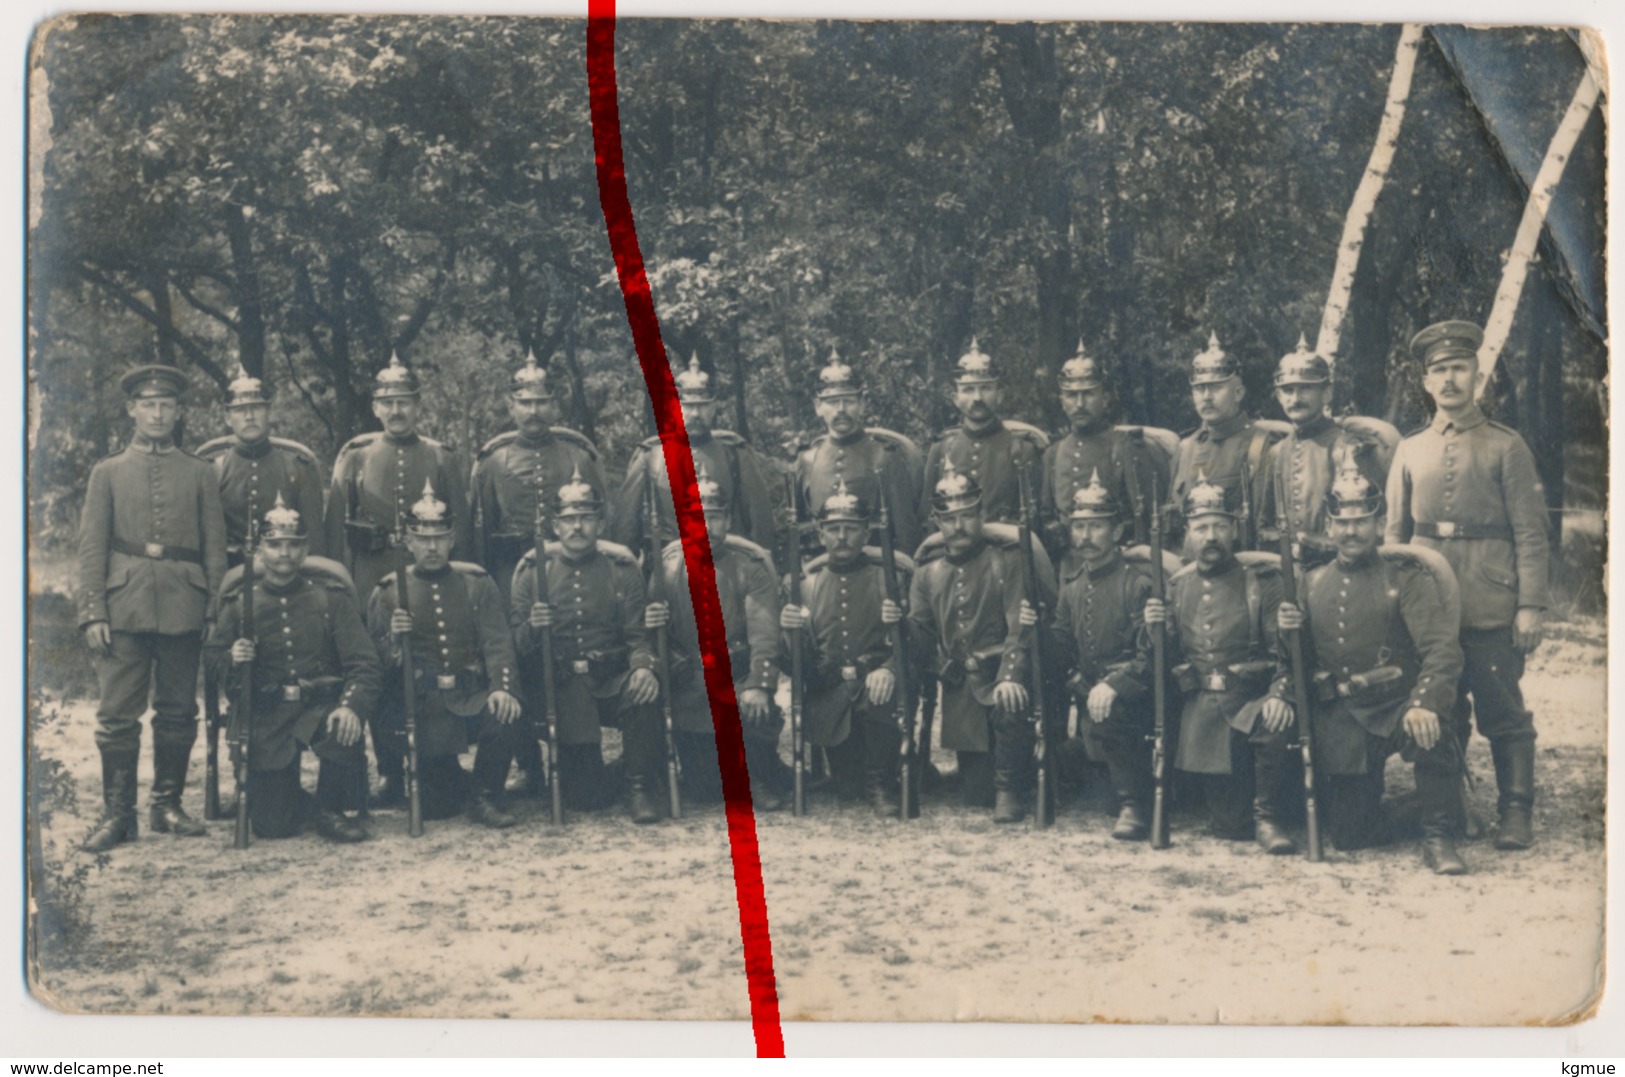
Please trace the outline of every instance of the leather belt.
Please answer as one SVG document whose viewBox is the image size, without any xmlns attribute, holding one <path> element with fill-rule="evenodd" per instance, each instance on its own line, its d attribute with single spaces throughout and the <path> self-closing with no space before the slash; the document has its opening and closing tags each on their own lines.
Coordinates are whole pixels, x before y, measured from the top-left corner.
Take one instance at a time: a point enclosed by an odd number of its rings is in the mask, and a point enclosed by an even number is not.
<svg viewBox="0 0 1625 1077">
<path fill-rule="evenodd" d="M 1435 523 L 1416 523 L 1414 529 L 1416 535 L 1429 538 L 1446 540 L 1493 539 L 1512 541 L 1514 536 L 1510 526 L 1497 524 L 1465 523 L 1447 521 Z"/>
<path fill-rule="evenodd" d="M 1229 682 L 1227 675 L 1220 673 L 1210 673 L 1201 676 L 1201 685 L 1206 691 L 1226 692 Z"/>
<path fill-rule="evenodd" d="M 112 549 L 122 554 L 158 560 L 173 560 L 189 562 L 200 565 L 204 564 L 201 552 L 193 549 L 163 545 L 159 543 L 136 543 L 115 537 L 112 543 Z"/>
<path fill-rule="evenodd" d="M 857 680 L 859 671 L 856 665 L 843 665 L 840 671 L 843 681 L 851 682 Z"/>
</svg>

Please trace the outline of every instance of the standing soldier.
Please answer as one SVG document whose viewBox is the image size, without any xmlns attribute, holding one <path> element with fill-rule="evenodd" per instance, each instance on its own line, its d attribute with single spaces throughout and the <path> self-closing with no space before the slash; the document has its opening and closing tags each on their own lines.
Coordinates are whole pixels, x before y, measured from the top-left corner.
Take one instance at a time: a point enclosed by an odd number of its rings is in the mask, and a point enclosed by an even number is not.
<svg viewBox="0 0 1625 1077">
<path fill-rule="evenodd" d="M 557 764 L 566 804 L 577 810 L 601 808 L 615 795 L 602 761 L 600 728 L 607 723 L 623 731 L 623 758 L 636 822 L 654 822 L 660 818 L 659 776 L 663 761 L 655 700 L 660 692 L 645 628 L 645 589 L 635 557 L 625 547 L 599 539 L 603 503 L 596 488 L 584 480 L 579 470 L 557 492 L 552 515 L 558 538 L 544 549 L 545 589 L 538 590 L 536 552 L 527 551 L 514 575 L 509 614 L 533 715 L 543 692 L 542 677 L 552 677 L 560 754 Z M 540 669 L 541 631 L 552 631 L 552 670 Z M 535 741 L 535 730 L 527 730 L 526 739 Z"/>
<path fill-rule="evenodd" d="M 1211 834 L 1222 839 L 1244 841 L 1253 835 L 1268 854 L 1291 854 L 1296 847 L 1283 828 L 1285 777 L 1290 758 L 1287 745 L 1293 714 L 1282 698 L 1267 695 L 1275 669 L 1277 613 L 1283 593 L 1278 560 L 1268 553 L 1235 554 L 1238 513 L 1229 505 L 1224 489 L 1199 477 L 1182 504 L 1196 559 L 1169 579 L 1167 604 L 1152 597 L 1145 605 L 1144 622 L 1169 624 L 1174 677 L 1185 694 L 1175 764 L 1180 770 L 1205 776 Z"/>
<path fill-rule="evenodd" d="M 1027 424 L 1000 419 L 998 411 L 1003 396 L 999 373 L 991 357 L 982 352 L 973 337 L 969 351 L 958 360 L 953 398 L 963 423 L 946 431 L 931 446 L 926 456 L 920 519 L 932 516 L 937 486 L 951 470 L 981 490 L 981 515 L 985 521 L 1015 523 L 1021 515 L 1017 469 L 1028 468 L 1035 489 L 1040 488 L 1041 457 L 1049 442 L 1042 432 Z"/>
<path fill-rule="evenodd" d="M 1381 489 L 1353 467 L 1344 470 L 1328 493 L 1328 524 L 1337 548 L 1335 562 L 1307 571 L 1301 593 L 1302 611 L 1283 603 L 1278 617 L 1281 631 L 1296 631 L 1307 625 L 1306 668 L 1315 670 L 1310 688 L 1316 771 L 1323 774 L 1328 831 L 1335 846 L 1345 851 L 1383 843 L 1388 835 L 1381 813 L 1386 758 L 1397 752 L 1414 762 L 1426 863 L 1438 874 L 1457 875 L 1468 871 L 1454 847 L 1452 829 L 1461 774 L 1461 755 L 1443 718 L 1451 708 L 1464 661 L 1458 640 L 1459 598 L 1449 567 L 1438 554 L 1420 547 L 1379 547 L 1384 516 Z M 1291 668 L 1283 663 L 1271 695 L 1291 704 Z"/>
<path fill-rule="evenodd" d="M 701 461 L 696 460 L 698 493 L 707 528 L 736 699 L 740 713 L 752 801 L 758 811 L 782 811 L 785 802 L 779 789 L 785 768 L 776 753 L 783 720 L 771 697 L 777 686 L 777 659 L 780 652 L 778 579 L 769 552 L 752 541 L 729 533 L 732 515 L 727 494 Z M 667 602 L 649 603 L 645 624 L 651 631 L 670 624 L 672 699 L 679 752 L 688 786 L 699 800 L 720 796 L 720 774 L 712 715 L 703 676 L 699 634 L 692 603 L 678 601 L 675 614 Z M 683 597 L 690 593 L 682 542 L 674 539 L 662 549 L 662 594 Z"/>
<path fill-rule="evenodd" d="M 512 826 L 517 820 L 503 808 L 504 783 L 520 731 L 516 668 L 505 603 L 489 575 L 477 565 L 449 559 L 455 539 L 455 509 L 436 498 L 432 485 L 426 484 L 419 500 L 410 507 L 405 518 L 405 541 L 414 563 L 408 567 L 404 602 L 394 572 L 381 578 L 370 599 L 367 620 L 385 667 L 386 689 L 382 737 L 375 734 L 375 744 L 401 741 L 405 733 L 401 639 L 410 637 L 415 683 L 415 728 L 423 818 L 444 819 L 462 810 L 466 799 L 471 820 L 497 829 Z M 473 739 L 476 744 L 472 799 L 467 799 L 467 776 L 457 759 Z"/>
<path fill-rule="evenodd" d="M 421 406 L 419 378 L 392 353 L 389 363 L 374 379 L 372 408 L 385 430 L 358 435 L 343 446 L 335 460 L 332 487 L 328 501 L 326 550 L 350 570 L 359 595 L 370 596 L 381 577 L 395 569 L 396 542 L 409 507 L 428 482 L 445 495 L 457 519 L 448 558 L 470 556 L 473 548 L 466 510 L 465 472 L 450 448 L 417 433 Z M 404 805 L 403 758 L 394 739 L 380 736 L 376 724 L 373 731 L 375 759 L 384 785 L 378 804 L 386 808 Z"/>
<path fill-rule="evenodd" d="M 951 457 L 933 491 L 933 516 L 941 537 L 923 545 L 909 593 L 910 637 L 919 654 L 933 656 L 942 691 L 941 745 L 958 753 L 961 804 L 974 807 L 993 806 L 995 823 L 1016 823 L 1026 816 L 1022 796 L 1030 786 L 1034 733 L 1028 714 L 1029 635 L 1037 620 L 1036 609 L 1026 600 L 1020 551 L 999 532 L 997 541 L 982 517 L 982 491 L 974 480 L 958 472 Z M 925 563 L 939 540 L 944 555 Z"/>
<path fill-rule="evenodd" d="M 1454 571 L 1461 590 L 1461 639 L 1465 666 L 1451 718 L 1451 732 L 1465 750 L 1474 714 L 1480 731 L 1490 742 L 1500 795 L 1497 849 L 1524 849 L 1531 846 L 1535 728 L 1519 688 L 1526 655 L 1540 644 L 1548 581 L 1548 550 L 1544 494 L 1529 447 L 1514 430 L 1486 418 L 1473 398 L 1480 375 L 1477 354 L 1484 335 L 1476 324 L 1449 320 L 1423 329 L 1411 342 L 1412 355 L 1425 369 L 1423 386 L 1438 407 L 1431 423 L 1401 441 L 1387 482 L 1387 543 L 1412 542 L 1442 554 Z"/>
<path fill-rule="evenodd" d="M 516 564 L 534 542 L 538 513 L 555 502 L 559 489 L 575 475 L 582 476 L 596 490 L 605 489 L 597 448 L 583 435 L 555 424 L 559 410 L 547 381 L 547 370 L 538 365 L 534 355 L 528 353 L 524 364 L 510 378 L 509 410 L 517 429 L 497 435 L 480 450 L 473 473 L 474 533 L 478 561 L 486 568 L 505 597 L 509 592 Z"/>
<path fill-rule="evenodd" d="M 1145 568 L 1127 561 L 1119 548 L 1128 527 L 1126 511 L 1094 472 L 1088 485 L 1074 491 L 1068 516 L 1073 557 L 1064 564 L 1053 626 L 1066 666 L 1073 671 L 1066 684 L 1079 705 L 1080 721 L 1105 758 L 1120 812 L 1111 837 L 1122 841 L 1143 840 L 1148 836 L 1152 777 L 1148 738 L 1153 724 L 1149 647 L 1143 639 L 1143 609 L 1154 588 Z"/>
<path fill-rule="evenodd" d="M 153 831 L 200 837 L 206 830 L 180 807 L 190 753 L 197 731 L 196 685 L 204 628 L 215 616 L 214 599 L 226 571 L 225 530 L 215 472 L 207 463 L 177 447 L 172 440 L 187 380 L 178 368 L 154 365 L 133 369 L 120 380 L 135 429 L 129 446 L 97 463 L 90 475 L 79 530 L 79 625 L 91 651 L 100 688 L 96 740 L 102 761 L 104 814 L 83 844 L 85 851 L 102 852 L 136 836 L 135 801 L 141 718 L 151 702 L 154 780 L 149 820 Z"/>
<path fill-rule="evenodd" d="M 1300 561 L 1312 568 L 1336 554 L 1328 534 L 1326 498 L 1334 476 L 1351 467 L 1382 489 L 1399 434 L 1386 422 L 1360 416 L 1335 421 L 1327 412 L 1333 393 L 1330 365 L 1324 358 L 1308 350 L 1306 339 L 1301 335 L 1295 350 L 1281 358 L 1274 380 L 1277 399 L 1293 429 L 1271 447 L 1267 460 L 1268 479 L 1260 512 L 1262 545 L 1276 542 L 1283 531 L 1291 530 Z"/>
<path fill-rule="evenodd" d="M 1150 493 L 1154 477 L 1157 490 L 1168 490 L 1171 449 L 1177 447 L 1177 438 L 1166 430 L 1129 426 L 1113 427 L 1120 403 L 1100 361 L 1086 354 L 1081 340 L 1077 354 L 1062 365 L 1059 380 L 1061 404 L 1072 426 L 1069 434 L 1044 452 L 1040 503 L 1046 543 L 1053 557 L 1067 549 L 1070 510 L 1075 492 L 1084 487 L 1095 474 L 1131 523 L 1132 542 L 1149 542 Z"/>
<path fill-rule="evenodd" d="M 1238 363 L 1221 349 L 1215 333 L 1210 335 L 1207 349 L 1194 357 L 1190 377 L 1193 401 L 1202 425 L 1180 441 L 1169 494 L 1174 505 L 1179 506 L 1200 480 L 1222 487 L 1238 508 L 1236 550 L 1250 549 L 1256 534 L 1257 513 L 1266 483 L 1264 461 L 1273 434 L 1243 413 L 1244 389 Z M 1176 534 L 1183 531 L 1176 521 Z"/>
<path fill-rule="evenodd" d="M 774 513 L 774 475 L 783 476 L 735 431 L 714 428 L 718 407 L 713 375 L 701 369 L 697 355 L 692 356 L 687 370 L 676 374 L 675 381 L 684 424 L 696 467 L 706 466 L 723 499 L 731 505 L 728 531 L 738 537 L 746 537 L 764 549 L 776 549 L 778 525 Z M 649 524 L 644 518 L 645 473 L 652 470 L 659 490 L 656 532 L 663 544 L 679 538 L 662 444 L 658 436 L 644 440 L 631 460 L 622 485 L 612 505 L 610 538 L 629 548 L 639 547 Z"/>
<path fill-rule="evenodd" d="M 873 517 L 865 501 L 838 480 L 818 512 L 818 534 L 826 553 L 808 563 L 803 588 L 804 605 L 784 605 L 779 626 L 789 632 L 810 628 L 805 665 L 804 734 L 808 743 L 827 749 L 835 778 L 845 791 L 865 790 L 877 816 L 894 817 L 899 809 L 897 782 L 900 747 L 895 701 L 899 656 L 892 651 L 889 627 L 902 619 L 901 607 L 887 599 L 880 552 L 864 547 Z M 905 556 L 897 555 L 905 586 L 914 566 Z"/>
<path fill-rule="evenodd" d="M 234 378 L 228 385 L 225 396 L 226 415 L 233 434 L 209 441 L 199 448 L 198 455 L 215 463 L 225 521 L 229 567 L 241 564 L 250 522 L 262 519 L 276 498 L 284 498 L 304 523 L 307 555 L 326 556 L 323 503 L 327 489 L 320 464 L 312 451 L 300 443 L 270 436 L 271 393 L 262 379 L 249 376 L 240 365 Z"/>
<path fill-rule="evenodd" d="M 922 464 L 918 448 L 907 438 L 885 429 L 863 426 L 866 401 L 864 389 L 852 368 L 833 354 L 829 363 L 820 372 L 815 408 L 827 430 L 798 455 L 794 465 L 798 515 L 817 520 L 825 502 L 839 483 L 869 504 L 879 503 L 872 488 L 876 475 L 886 488 L 887 504 L 896 506 L 892 525 L 899 547 L 913 551 L 925 537 L 917 511 L 919 474 Z"/>
<path fill-rule="evenodd" d="M 299 512 L 286 506 L 279 494 L 259 533 L 253 626 L 243 625 L 242 568 L 233 568 L 224 583 L 220 616 L 211 636 L 211 661 L 236 699 L 243 665 L 252 662 L 253 698 L 248 757 L 252 775 L 248 814 L 256 836 L 277 839 L 299 834 L 313 813 L 318 832 L 328 840 L 343 843 L 365 841 L 371 834 L 343 812 L 362 808 L 359 795 L 366 766 L 362 715 L 372 713 L 382 685 L 378 655 L 364 625 L 352 587 L 333 562 L 308 562 L 308 531 Z M 301 752 L 308 747 L 321 761 L 314 802 L 300 785 Z"/>
</svg>

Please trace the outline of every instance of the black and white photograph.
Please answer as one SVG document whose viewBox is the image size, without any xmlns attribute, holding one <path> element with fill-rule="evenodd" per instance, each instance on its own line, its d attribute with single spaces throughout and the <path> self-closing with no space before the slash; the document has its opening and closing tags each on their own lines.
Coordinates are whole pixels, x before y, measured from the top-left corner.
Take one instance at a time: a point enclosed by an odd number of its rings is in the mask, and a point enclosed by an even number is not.
<svg viewBox="0 0 1625 1077">
<path fill-rule="evenodd" d="M 26 989 L 42 1007 L 77 1015 L 710 1021 L 833 1022 L 1005 1022 L 1198 1026 L 1577 1026 L 1593 1018 L 1605 985 L 1609 432 L 1605 42 L 1591 29 L 1529 24 L 622 18 L 604 16 L 75 13 L 40 22 L 29 47 L 26 220 L 26 686 L 22 714 Z"/>
</svg>

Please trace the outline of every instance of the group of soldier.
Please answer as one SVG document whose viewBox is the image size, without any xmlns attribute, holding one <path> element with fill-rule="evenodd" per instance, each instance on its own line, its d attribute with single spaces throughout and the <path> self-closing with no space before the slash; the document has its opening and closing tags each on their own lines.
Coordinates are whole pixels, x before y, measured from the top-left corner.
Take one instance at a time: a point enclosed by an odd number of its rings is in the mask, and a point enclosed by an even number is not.
<svg viewBox="0 0 1625 1077">
<path fill-rule="evenodd" d="M 1292 853 L 1307 755 L 1330 840 L 1344 851 L 1390 840 L 1383 771 L 1393 753 L 1414 764 L 1424 859 L 1438 873 L 1459 874 L 1465 750 L 1473 718 L 1491 746 L 1499 793 L 1498 849 L 1531 845 L 1535 727 L 1519 691 L 1524 656 L 1540 642 L 1548 556 L 1544 501 L 1528 446 L 1477 407 L 1479 328 L 1459 320 L 1427 327 L 1411 343 L 1436 414 L 1408 438 L 1372 418 L 1331 418 L 1331 366 L 1303 344 L 1280 360 L 1273 383 L 1286 422 L 1249 419 L 1239 365 L 1213 338 L 1190 366 L 1199 428 L 1187 435 L 1117 424 L 1118 401 L 1102 364 L 1082 349 L 1060 368 L 1057 389 L 1071 429 L 1058 441 L 1003 415 L 999 366 L 974 343 L 958 362 L 951 396 L 962 420 L 922 452 L 906 437 L 868 424 L 861 376 L 836 356 L 819 373 L 814 406 L 826 429 L 786 469 L 716 422 L 716 380 L 694 360 L 674 378 L 697 476 L 755 809 L 799 806 L 808 760 L 823 760 L 831 786 L 887 815 L 909 815 L 933 746 L 930 718 L 940 712 L 937 746 L 957 753 L 958 798 L 1005 824 L 1053 811 L 1057 781 L 1104 771 L 1116 806 L 1112 838 L 1144 841 L 1169 787 L 1204 805 L 1211 834 Z M 267 385 L 240 370 L 224 400 L 232 433 L 189 453 L 173 441 L 187 378 L 173 367 L 143 366 L 123 378 L 133 437 L 92 471 L 81 522 L 79 617 L 101 685 L 96 737 L 103 765 L 104 812 L 83 847 L 100 852 L 135 837 L 140 720 L 151 702 L 154 776 L 148 825 L 158 833 L 203 834 L 181 803 L 197 731 L 199 664 L 207 706 L 227 698 L 246 817 L 259 837 L 291 836 L 310 826 L 334 842 L 366 840 L 369 811 L 413 804 L 415 815 L 513 827 L 508 785 L 580 812 L 624 802 L 636 823 L 657 823 L 689 801 L 720 800 L 722 780 L 688 571 L 660 438 L 645 440 L 612 491 L 593 443 L 561 425 L 546 370 L 530 358 L 509 379 L 512 430 L 486 443 L 470 471 L 457 453 L 420 433 L 421 385 L 395 356 L 373 381 L 373 410 L 382 427 L 342 446 L 327 484 L 310 450 L 270 435 Z M 793 670 L 790 765 L 784 763 L 780 676 Z M 300 783 L 304 751 L 320 761 L 313 797 Z M 605 764 L 604 728 L 620 730 L 620 762 Z"/>
</svg>

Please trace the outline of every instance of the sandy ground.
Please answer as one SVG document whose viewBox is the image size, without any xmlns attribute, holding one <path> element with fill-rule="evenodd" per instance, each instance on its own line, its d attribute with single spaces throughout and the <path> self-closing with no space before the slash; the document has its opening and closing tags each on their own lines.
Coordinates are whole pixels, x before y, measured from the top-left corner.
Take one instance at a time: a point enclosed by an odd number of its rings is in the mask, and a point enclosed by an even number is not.
<svg viewBox="0 0 1625 1077">
<path fill-rule="evenodd" d="M 903 825 L 820 795 L 807 818 L 758 817 L 778 986 L 786 1019 L 1118 1021 L 1184 1023 L 1515 1024 L 1560 1022 L 1582 1016 L 1600 991 L 1604 892 L 1604 651 L 1599 624 L 1557 625 L 1523 682 L 1540 729 L 1535 850 L 1498 854 L 1486 840 L 1463 846 L 1474 873 L 1448 880 L 1423 869 L 1416 841 L 1311 863 L 1201 836 L 1196 818 L 1176 812 L 1173 850 L 1110 841 L 1105 799 L 1091 791 L 1067 804 L 1052 831 L 993 826 L 989 817 L 928 796 L 923 818 Z M 403 812 L 375 816 L 373 843 L 335 847 L 311 835 L 234 850 L 226 821 L 191 842 L 152 835 L 116 850 L 90 875 L 85 899 L 93 927 L 78 945 L 52 945 L 34 967 L 35 994 L 60 1009 L 95 1013 L 379 1015 L 534 1018 L 745 1018 L 748 1010 L 724 820 L 719 806 L 655 828 L 634 827 L 621 811 L 573 816 L 563 830 L 549 826 L 545 802 L 521 801 L 522 826 L 499 834 L 452 819 L 411 840 Z M 78 788 L 78 812 L 56 812 L 42 840 L 74 863 L 94 859 L 71 851 L 100 803 L 91 703 L 67 701 L 39 735 L 39 752 L 66 764 Z M 1484 741 L 1471 750 L 1480 813 L 1494 818 L 1493 774 Z M 187 809 L 201 815 L 199 747 Z M 1392 762 L 1390 791 L 1409 789 L 1409 768 Z"/>
</svg>

